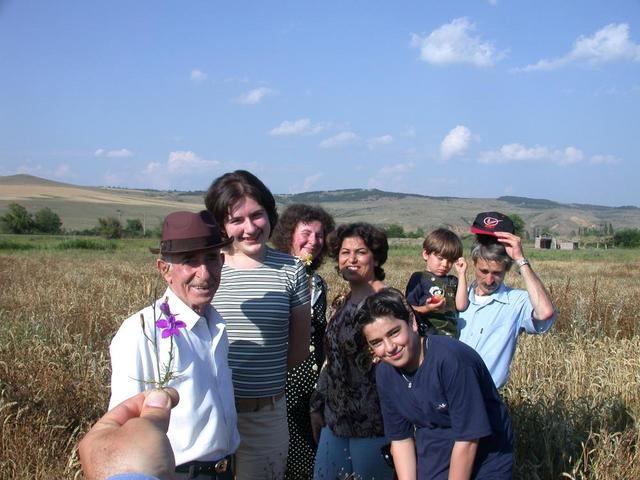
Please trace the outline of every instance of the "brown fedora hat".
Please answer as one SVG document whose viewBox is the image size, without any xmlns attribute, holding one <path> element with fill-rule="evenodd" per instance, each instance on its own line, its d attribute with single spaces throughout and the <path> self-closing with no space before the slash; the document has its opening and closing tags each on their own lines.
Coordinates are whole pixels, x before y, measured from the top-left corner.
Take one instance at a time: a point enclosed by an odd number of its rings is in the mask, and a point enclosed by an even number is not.
<svg viewBox="0 0 640 480">
<path fill-rule="evenodd" d="M 221 248 L 231 243 L 234 238 L 222 239 L 219 227 L 211 214 L 206 209 L 196 213 L 184 211 L 174 212 L 166 216 L 163 224 L 160 248 L 149 248 L 153 254 L 169 254 L 190 252 L 207 249 Z"/>
</svg>

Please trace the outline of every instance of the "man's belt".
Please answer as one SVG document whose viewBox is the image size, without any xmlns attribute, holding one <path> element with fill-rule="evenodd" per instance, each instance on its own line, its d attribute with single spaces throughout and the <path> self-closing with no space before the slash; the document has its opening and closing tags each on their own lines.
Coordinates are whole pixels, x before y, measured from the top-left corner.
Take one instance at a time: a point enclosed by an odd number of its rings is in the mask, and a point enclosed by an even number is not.
<svg viewBox="0 0 640 480">
<path fill-rule="evenodd" d="M 175 467 L 175 471 L 179 473 L 189 473 L 192 478 L 200 474 L 208 474 L 210 475 L 226 473 L 231 467 L 231 456 L 229 456 L 217 461 L 191 461 Z"/>
<path fill-rule="evenodd" d="M 235 403 L 236 409 L 238 413 L 256 412 L 268 406 L 274 407 L 276 402 L 284 397 L 284 392 L 279 393 L 279 394 L 271 396 L 252 398 L 236 398 Z"/>
</svg>

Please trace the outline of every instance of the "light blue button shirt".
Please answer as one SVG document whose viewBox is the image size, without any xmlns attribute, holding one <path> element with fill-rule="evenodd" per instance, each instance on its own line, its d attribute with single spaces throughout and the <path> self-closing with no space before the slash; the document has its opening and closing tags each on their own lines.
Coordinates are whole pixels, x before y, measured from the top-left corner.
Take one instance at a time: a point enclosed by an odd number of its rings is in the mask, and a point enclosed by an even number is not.
<svg viewBox="0 0 640 480">
<path fill-rule="evenodd" d="M 549 320 L 538 320 L 533 318 L 533 308 L 526 290 L 508 288 L 504 283 L 490 297 L 486 303 L 481 303 L 476 301 L 474 281 L 469 288 L 469 306 L 465 311 L 459 313 L 458 326 L 460 334 L 459 340 L 469 345 L 479 353 L 489 370 L 497 388 L 501 387 L 508 381 L 510 364 L 516 349 L 516 344 L 519 334 L 524 331 L 531 334 L 539 334 L 548 331 L 556 321 L 557 311 Z"/>
</svg>

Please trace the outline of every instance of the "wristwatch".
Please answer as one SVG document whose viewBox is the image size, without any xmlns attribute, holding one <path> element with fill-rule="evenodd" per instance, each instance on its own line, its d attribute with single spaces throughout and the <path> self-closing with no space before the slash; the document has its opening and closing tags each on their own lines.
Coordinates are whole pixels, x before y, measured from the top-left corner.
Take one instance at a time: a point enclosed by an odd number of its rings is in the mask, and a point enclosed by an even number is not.
<svg viewBox="0 0 640 480">
<path fill-rule="evenodd" d="M 515 262 L 518 267 L 519 268 L 521 268 L 526 265 L 532 266 L 527 258 L 522 258 L 522 259 L 515 261 Z"/>
</svg>

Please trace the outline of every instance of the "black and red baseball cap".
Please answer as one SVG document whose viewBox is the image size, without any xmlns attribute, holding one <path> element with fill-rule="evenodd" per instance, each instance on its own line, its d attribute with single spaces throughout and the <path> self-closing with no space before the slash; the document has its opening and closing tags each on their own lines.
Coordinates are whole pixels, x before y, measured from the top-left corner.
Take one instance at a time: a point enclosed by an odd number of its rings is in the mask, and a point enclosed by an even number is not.
<svg viewBox="0 0 640 480">
<path fill-rule="evenodd" d="M 498 212 L 482 212 L 477 215 L 470 229 L 471 232 L 480 235 L 486 235 L 495 236 L 495 232 L 503 232 L 514 233 L 515 231 L 512 220 L 507 216 Z"/>
</svg>

